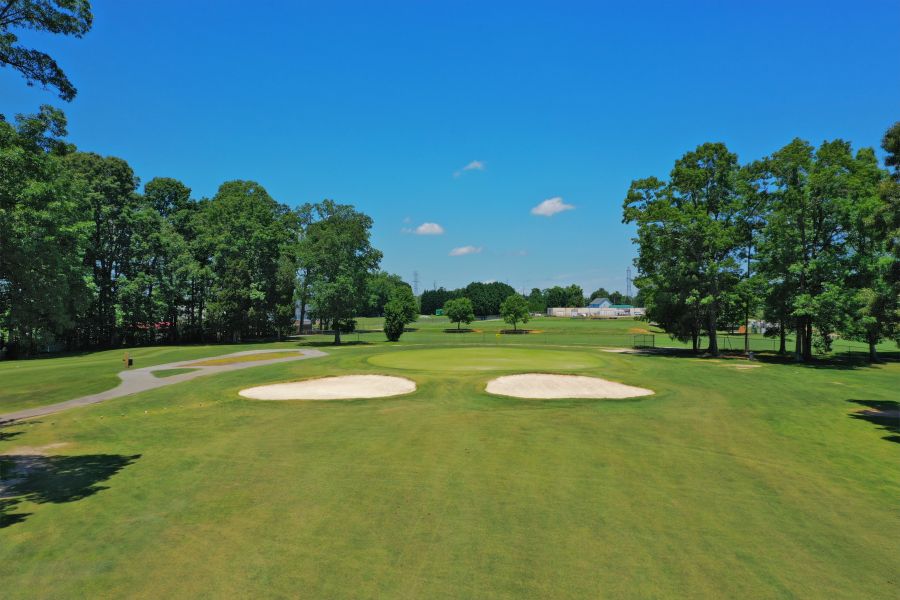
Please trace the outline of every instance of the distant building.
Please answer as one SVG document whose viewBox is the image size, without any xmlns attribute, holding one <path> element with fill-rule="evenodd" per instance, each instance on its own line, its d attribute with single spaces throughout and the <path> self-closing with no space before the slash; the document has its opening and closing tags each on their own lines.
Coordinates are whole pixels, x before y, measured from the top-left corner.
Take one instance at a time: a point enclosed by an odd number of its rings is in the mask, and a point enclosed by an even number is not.
<svg viewBox="0 0 900 600">
<path fill-rule="evenodd" d="M 629 304 L 612 304 L 608 298 L 596 298 L 591 301 L 587 307 L 576 308 L 562 307 L 552 307 L 547 309 L 547 315 L 551 316 L 577 318 L 618 318 L 639 317 L 645 314 L 644 308 L 634 307 Z"/>
</svg>

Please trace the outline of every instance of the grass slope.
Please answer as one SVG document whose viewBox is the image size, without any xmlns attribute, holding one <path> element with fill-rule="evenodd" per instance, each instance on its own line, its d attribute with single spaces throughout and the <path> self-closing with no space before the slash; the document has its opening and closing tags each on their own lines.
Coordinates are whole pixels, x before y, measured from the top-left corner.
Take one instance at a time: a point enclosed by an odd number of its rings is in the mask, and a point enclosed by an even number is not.
<svg viewBox="0 0 900 600">
<path fill-rule="evenodd" d="M 8 490 L 4 501 L 8 527 L 0 529 L 0 572 L 5 597 L 241 597 L 266 596 L 361 598 L 517 597 L 896 598 L 899 581 L 900 444 L 894 443 L 888 425 L 867 422 L 850 414 L 862 405 L 895 399 L 900 363 L 854 369 L 762 363 L 758 368 L 740 369 L 745 361 L 614 354 L 579 348 L 570 358 L 590 355 L 591 365 L 575 371 L 654 389 L 657 393 L 645 400 L 522 401 L 485 395 L 486 379 L 508 372 L 501 367 L 504 359 L 520 364 L 529 350 L 492 347 L 477 352 L 501 369 L 491 371 L 394 369 L 383 362 L 405 354 L 415 347 L 345 346 L 324 359 L 275 364 L 193 381 L 0 429 L 0 452 L 25 447 L 34 458 L 25 477 L 10 477 L 22 464 L 0 460 Z M 255 402 L 237 397 L 238 389 L 270 382 L 346 373 L 395 373 L 418 381 L 417 393 L 393 399 L 348 402 Z M 469 362 L 468 348 L 435 348 L 445 363 Z M 567 372 L 562 363 L 545 370 Z"/>
</svg>

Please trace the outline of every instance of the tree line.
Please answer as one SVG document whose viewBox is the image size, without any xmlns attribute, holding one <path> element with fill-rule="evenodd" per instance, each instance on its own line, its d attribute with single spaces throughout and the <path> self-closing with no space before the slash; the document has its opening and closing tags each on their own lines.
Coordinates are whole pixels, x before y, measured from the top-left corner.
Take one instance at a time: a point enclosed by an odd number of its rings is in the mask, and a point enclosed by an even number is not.
<svg viewBox="0 0 900 600">
<path fill-rule="evenodd" d="M 420 297 L 421 314 L 433 314 L 444 307 L 447 301 L 458 298 L 467 298 L 472 301 L 474 314 L 482 318 L 493 315 L 499 315 L 502 302 L 516 291 L 510 286 L 502 282 L 485 283 L 473 282 L 462 288 L 447 290 L 442 287 L 432 290 L 424 290 Z M 530 313 L 545 313 L 548 307 L 585 307 L 593 298 L 608 298 L 614 304 L 630 304 L 641 301 L 640 297 L 629 297 L 617 291 L 610 292 L 601 287 L 586 297 L 583 288 L 574 283 L 568 286 L 554 286 L 546 289 L 534 288 L 524 296 Z"/>
<path fill-rule="evenodd" d="M 667 181 L 652 177 L 633 181 L 624 202 L 624 222 L 637 224 L 638 276 L 634 282 L 640 288 L 647 316 L 679 340 L 690 341 L 697 352 L 701 337 L 708 337 L 708 352 L 718 354 L 718 330 L 759 317 L 772 325 L 768 333 L 780 337 L 780 353 L 787 353 L 787 335 L 793 335 L 796 359 L 809 362 L 815 350 L 827 352 L 836 336 L 868 343 L 871 360 L 877 360 L 876 345 L 886 339 L 900 340 L 900 258 L 898 252 L 900 237 L 900 126 L 898 122 L 884 135 L 882 146 L 887 156 L 882 169 L 872 147 L 855 150 L 844 140 L 825 141 L 817 147 L 798 138 L 765 158 L 742 165 L 723 143 L 705 143 L 677 159 Z"/>
<path fill-rule="evenodd" d="M 353 318 L 369 310 L 382 312 L 400 278 L 377 271 L 382 253 L 369 245 L 372 219 L 348 206 L 326 201 L 293 209 L 274 200 L 260 184 L 250 181 L 224 182 L 212 198 L 192 199 L 190 188 L 173 178 L 154 177 L 139 193 L 139 180 L 125 160 L 80 151 L 63 140 L 67 121 L 59 110 L 44 106 L 38 114 L 18 117 L 14 124 L 0 120 L 0 350 L 10 357 L 50 349 L 104 348 L 165 342 L 238 341 L 251 338 L 282 337 L 292 329 L 298 300 L 307 313 L 338 333 L 354 328 Z"/>
</svg>

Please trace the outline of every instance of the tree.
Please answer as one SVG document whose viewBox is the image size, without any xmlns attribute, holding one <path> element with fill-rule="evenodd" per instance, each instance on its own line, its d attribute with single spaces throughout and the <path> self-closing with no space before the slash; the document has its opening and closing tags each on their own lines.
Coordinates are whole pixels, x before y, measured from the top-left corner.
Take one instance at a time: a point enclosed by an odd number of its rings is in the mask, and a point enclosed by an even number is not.
<svg viewBox="0 0 900 600">
<path fill-rule="evenodd" d="M 580 307 L 585 306 L 584 294 L 582 288 L 576 284 L 572 284 L 566 288 L 566 302 L 565 306 L 570 307 Z"/>
<path fill-rule="evenodd" d="M 732 299 L 739 276 L 735 253 L 739 238 L 737 227 L 739 205 L 736 192 L 737 158 L 722 143 L 707 143 L 686 154 L 674 164 L 669 183 L 653 178 L 633 181 L 624 204 L 624 223 L 637 223 L 639 248 L 637 285 L 643 291 L 647 316 L 679 339 L 691 339 L 696 351 L 700 333 L 705 331 L 709 338 L 709 353 L 715 355 L 719 352 L 717 334 L 720 315 Z"/>
<path fill-rule="evenodd" d="M 549 307 L 569 307 L 569 295 L 566 288 L 559 286 L 554 286 L 544 291 L 548 308 Z"/>
<path fill-rule="evenodd" d="M 547 299 L 545 294 L 538 288 L 533 288 L 527 298 L 529 311 L 533 313 L 545 313 L 547 308 Z"/>
<path fill-rule="evenodd" d="M 470 324 L 475 318 L 472 302 L 467 298 L 462 297 L 453 299 L 447 301 L 443 308 L 443 312 L 449 319 L 451 323 L 456 323 L 459 331 L 462 323 Z"/>
<path fill-rule="evenodd" d="M 475 313 L 482 317 L 499 314 L 500 303 L 509 295 L 515 293 L 515 290 L 507 284 L 500 282 L 483 283 L 479 282 L 471 282 L 462 292 L 463 295 L 471 300 Z"/>
<path fill-rule="evenodd" d="M 881 236 L 885 241 L 887 255 L 884 260 L 883 271 L 889 297 L 887 301 L 886 311 L 891 315 L 890 320 L 891 336 L 900 347 L 900 122 L 896 122 L 886 133 L 882 142 L 882 147 L 887 154 L 885 164 L 892 169 L 889 177 L 883 179 L 879 187 L 879 197 L 882 202 L 876 212 L 875 221 Z"/>
<path fill-rule="evenodd" d="M 500 314 L 505 322 L 511 324 L 516 331 L 518 323 L 527 323 L 530 317 L 527 302 L 525 298 L 518 294 L 512 294 L 503 301 L 500 308 Z"/>
<path fill-rule="evenodd" d="M 213 199 L 203 205 L 199 223 L 202 246 L 209 256 L 210 286 L 207 308 L 209 325 L 214 329 L 219 339 L 238 341 L 246 337 L 259 337 L 276 333 L 276 314 L 280 314 L 282 328 L 285 314 L 293 310 L 293 278 L 287 283 L 283 274 L 288 270 L 296 271 L 296 266 L 286 266 L 283 261 L 296 261 L 297 226 L 295 213 L 277 202 L 257 182 L 237 180 L 222 184 Z"/>
<path fill-rule="evenodd" d="M 88 311 L 82 318 L 78 333 L 83 343 L 90 346 L 109 347 L 118 345 L 121 340 L 120 315 L 118 311 L 119 284 L 126 281 L 119 278 L 124 274 L 127 278 L 126 266 L 132 241 L 134 212 L 138 210 L 139 197 L 136 193 L 138 179 L 126 161 L 115 157 L 102 157 L 93 153 L 77 152 L 66 157 L 67 164 L 80 188 L 78 209 L 91 224 L 84 253 L 84 266 L 91 271 L 92 297 Z"/>
<path fill-rule="evenodd" d="M 898 296 L 891 282 L 892 271 L 897 268 L 896 257 L 892 255 L 890 245 L 893 231 L 881 217 L 889 206 L 883 193 L 884 185 L 889 179 L 886 173 L 879 168 L 874 152 L 870 147 L 856 152 L 851 175 L 847 243 L 849 247 L 847 288 L 852 296 L 850 318 L 845 320 L 842 334 L 848 338 L 860 340 L 869 345 L 869 361 L 877 363 L 876 345 L 886 337 L 891 336 L 897 318 Z"/>
<path fill-rule="evenodd" d="M 449 291 L 442 287 L 435 290 L 424 290 L 420 297 L 421 313 L 427 315 L 433 315 L 444 306 L 447 301 L 453 298 L 459 297 L 460 293 L 458 290 Z"/>
<path fill-rule="evenodd" d="M 361 316 L 375 317 L 384 315 L 385 307 L 396 287 L 405 287 L 411 289 L 410 284 L 405 283 L 399 275 L 388 273 L 384 271 L 377 271 L 367 280 L 367 302 Z"/>
<path fill-rule="evenodd" d="M 389 341 L 398 341 L 406 326 L 418 319 L 418 306 L 410 286 L 402 285 L 394 288 L 391 292 L 390 298 L 384 308 L 385 321 L 384 330 Z"/>
<path fill-rule="evenodd" d="M 88 284 L 82 258 L 88 224 L 78 206 L 79 189 L 65 164 L 65 155 L 72 150 L 57 137 L 65 135 L 65 119 L 60 111 L 43 106 L 39 115 L 18 116 L 16 127 L 0 120 L 0 261 L 0 350 L 10 341 L 7 356 L 30 354 L 42 343 L 65 338 L 75 325 L 78 314 L 83 311 L 88 295 Z"/>
<path fill-rule="evenodd" d="M 81 37 L 91 29 L 93 18 L 89 0 L 2 0 L 0 4 L 0 66 L 8 66 L 19 72 L 25 79 L 28 86 L 38 83 L 45 88 L 50 87 L 56 88 L 61 99 L 69 102 L 75 97 L 77 90 L 51 56 L 43 52 L 17 45 L 18 38 L 11 30 L 29 30 Z"/>
<path fill-rule="evenodd" d="M 311 297 L 315 315 L 333 326 L 335 333 L 335 344 L 340 344 L 341 329 L 351 321 L 364 305 L 366 297 L 366 284 L 369 277 L 378 267 L 382 253 L 372 247 L 370 242 L 371 218 L 348 205 L 339 205 L 328 199 L 316 206 L 319 219 L 309 225 L 306 237 L 302 240 L 301 245 L 308 256 L 314 274 L 311 286 Z"/>
</svg>

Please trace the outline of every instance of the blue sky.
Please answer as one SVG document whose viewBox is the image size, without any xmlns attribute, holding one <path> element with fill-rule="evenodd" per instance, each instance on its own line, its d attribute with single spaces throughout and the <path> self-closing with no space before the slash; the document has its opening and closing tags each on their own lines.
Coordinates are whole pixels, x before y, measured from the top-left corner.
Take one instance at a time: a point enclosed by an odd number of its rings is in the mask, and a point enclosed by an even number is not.
<svg viewBox="0 0 900 600">
<path fill-rule="evenodd" d="M 586 288 L 624 289 L 625 271 L 635 254 L 631 228 L 621 224 L 621 202 L 632 178 L 666 175 L 677 157 L 704 141 L 723 141 L 745 161 L 766 155 L 798 135 L 815 143 L 841 136 L 859 146 L 877 146 L 885 129 L 900 116 L 900 5 L 896 2 L 693 2 L 689 3 L 513 2 L 285 2 L 97 0 L 94 29 L 82 40 L 23 34 L 21 38 L 53 53 L 80 91 L 74 102 L 63 106 L 70 120 L 70 140 L 83 149 L 127 159 L 144 182 L 157 175 L 181 178 L 198 196 L 210 196 L 225 179 L 254 179 L 278 200 L 291 205 L 328 198 L 355 205 L 375 219 L 374 243 L 385 252 L 383 267 L 408 279 L 418 270 L 421 288 L 497 279 L 523 289 L 575 282 Z M 17 74 L 0 69 L 0 113 L 32 112 L 41 103 L 63 104 L 52 93 L 25 87 Z M 546 217 L 531 211 L 547 199 L 556 208 L 574 207 Z M 417 235 L 414 230 L 424 223 L 439 224 L 442 234 Z"/>
</svg>

